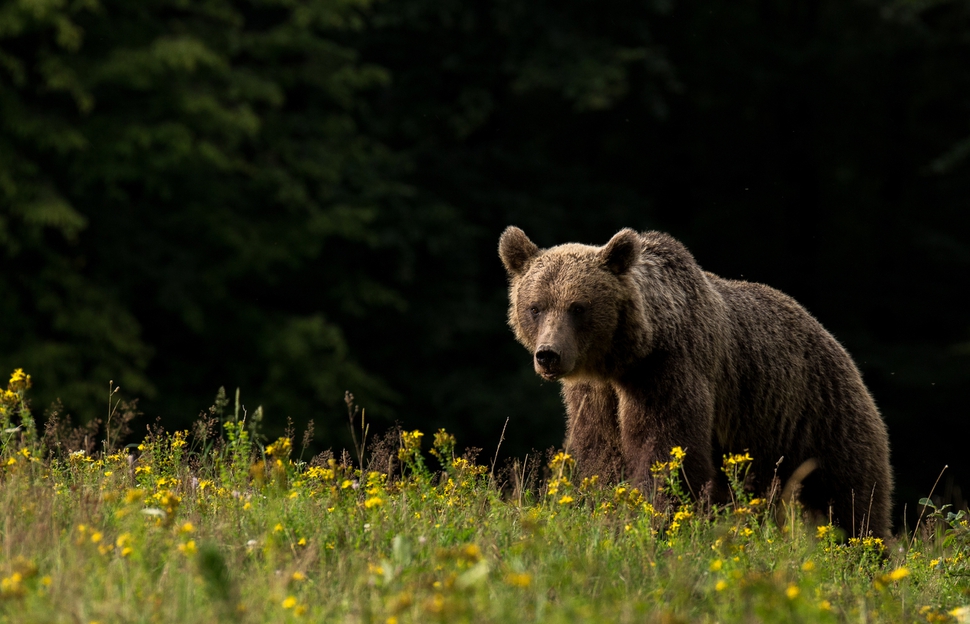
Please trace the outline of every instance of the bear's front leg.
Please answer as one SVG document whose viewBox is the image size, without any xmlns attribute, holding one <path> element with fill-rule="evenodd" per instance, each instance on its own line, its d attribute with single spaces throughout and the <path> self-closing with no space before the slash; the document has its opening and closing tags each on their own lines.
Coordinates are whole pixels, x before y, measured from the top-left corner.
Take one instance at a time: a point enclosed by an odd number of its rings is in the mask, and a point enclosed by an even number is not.
<svg viewBox="0 0 970 624">
<path fill-rule="evenodd" d="M 567 411 L 567 427 L 565 450 L 576 459 L 579 474 L 586 476 L 598 475 L 608 481 L 617 481 L 624 476 L 623 456 L 620 441 L 620 431 L 617 416 L 617 396 L 610 385 L 585 381 L 573 383 L 564 382 L 562 392 Z"/>
<path fill-rule="evenodd" d="M 706 490 L 716 489 L 716 472 L 712 456 L 713 422 L 713 405 L 703 383 L 698 383 L 690 394 L 664 395 L 657 392 L 655 388 L 645 389 L 618 385 L 617 389 L 620 435 L 623 454 L 630 481 L 641 486 L 651 486 L 653 479 L 650 469 L 655 463 L 669 461 L 673 447 L 679 447 L 687 453 L 683 463 L 683 477 L 687 489 L 696 497 Z"/>
</svg>

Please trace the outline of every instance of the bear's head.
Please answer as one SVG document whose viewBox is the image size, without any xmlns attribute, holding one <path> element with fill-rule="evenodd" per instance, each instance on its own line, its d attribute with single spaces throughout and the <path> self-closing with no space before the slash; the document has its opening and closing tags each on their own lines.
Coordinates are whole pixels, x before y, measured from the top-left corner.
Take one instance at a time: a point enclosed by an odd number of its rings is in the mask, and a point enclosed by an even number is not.
<svg viewBox="0 0 970 624">
<path fill-rule="evenodd" d="M 537 247 L 520 228 L 510 226 L 501 234 L 498 252 L 510 278 L 510 299 L 509 322 L 518 340 L 532 353 L 535 372 L 549 380 L 608 374 L 617 354 L 616 344 L 624 338 L 623 324 L 637 306 L 631 274 L 642 261 L 643 241 L 635 231 L 628 229 L 621 230 L 603 247 L 574 244 L 566 244 L 543 250 Z M 647 338 L 641 328 L 636 337 L 637 343 Z"/>
</svg>

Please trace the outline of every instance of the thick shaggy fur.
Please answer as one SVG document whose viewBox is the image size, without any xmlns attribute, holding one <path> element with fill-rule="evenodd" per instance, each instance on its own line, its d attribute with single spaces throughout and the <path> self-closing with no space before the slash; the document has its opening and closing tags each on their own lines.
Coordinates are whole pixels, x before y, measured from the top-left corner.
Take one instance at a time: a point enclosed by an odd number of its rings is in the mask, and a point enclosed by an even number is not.
<svg viewBox="0 0 970 624">
<path fill-rule="evenodd" d="M 766 490 L 776 472 L 783 484 L 802 463 L 814 458 L 818 466 L 802 483 L 800 499 L 805 507 L 832 519 L 854 536 L 869 531 L 882 538 L 889 535 L 892 482 L 887 429 L 849 354 L 805 309 L 785 294 L 760 284 L 723 279 L 703 271 L 683 245 L 664 233 L 621 230 L 603 248 L 570 243 L 541 251 L 519 228 L 510 227 L 501 235 L 499 252 L 510 278 L 509 322 L 518 340 L 532 353 L 537 374 L 560 381 L 568 415 L 566 445 L 583 471 L 648 484 L 652 463 L 668 459 L 672 446 L 686 449 L 685 475 L 692 490 L 724 494 L 724 480 L 719 470 L 723 454 L 748 451 L 756 459 L 752 469 L 755 487 Z"/>
</svg>

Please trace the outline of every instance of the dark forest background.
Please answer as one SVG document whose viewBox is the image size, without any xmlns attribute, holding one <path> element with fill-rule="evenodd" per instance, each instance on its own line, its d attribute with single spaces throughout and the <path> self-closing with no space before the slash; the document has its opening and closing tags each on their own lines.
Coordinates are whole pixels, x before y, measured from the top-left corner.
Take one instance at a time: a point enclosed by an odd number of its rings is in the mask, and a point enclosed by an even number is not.
<svg viewBox="0 0 970 624">
<path fill-rule="evenodd" d="M 300 431 L 312 418 L 317 448 L 349 446 L 344 391 L 353 392 L 375 430 L 395 423 L 429 432 L 443 426 L 490 457 L 509 418 L 502 454 L 518 456 L 562 442 L 563 417 L 556 384 L 542 383 L 506 325 L 505 276 L 495 252 L 502 228 L 516 223 L 543 247 L 568 241 L 602 244 L 621 227 L 665 230 L 686 243 L 705 270 L 773 285 L 801 301 L 854 354 L 891 430 L 899 510 L 925 496 L 945 463 L 950 465 L 937 492 L 959 505 L 970 478 L 967 448 L 970 372 L 970 131 L 970 3 L 966 0 L 618 1 L 480 0 L 67 0 L 44 3 L 11 0 L 0 4 L 0 371 L 21 367 L 33 375 L 36 413 L 57 400 L 80 423 L 105 414 L 109 379 L 141 403 L 141 427 L 157 419 L 169 429 L 189 427 L 221 387 L 240 388 L 247 410 L 263 405 L 267 435 L 281 434 L 289 417 Z"/>
</svg>

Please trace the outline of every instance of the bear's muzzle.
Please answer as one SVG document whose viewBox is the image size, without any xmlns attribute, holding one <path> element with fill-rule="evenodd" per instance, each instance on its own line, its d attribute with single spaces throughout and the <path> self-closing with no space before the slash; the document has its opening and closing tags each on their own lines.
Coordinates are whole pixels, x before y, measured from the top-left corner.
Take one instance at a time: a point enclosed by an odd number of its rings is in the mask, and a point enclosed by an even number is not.
<svg viewBox="0 0 970 624">
<path fill-rule="evenodd" d="M 534 356 L 534 366 L 537 373 L 544 378 L 550 380 L 554 380 L 562 375 L 562 359 L 560 353 L 549 345 L 541 345 L 537 350 Z"/>
</svg>

